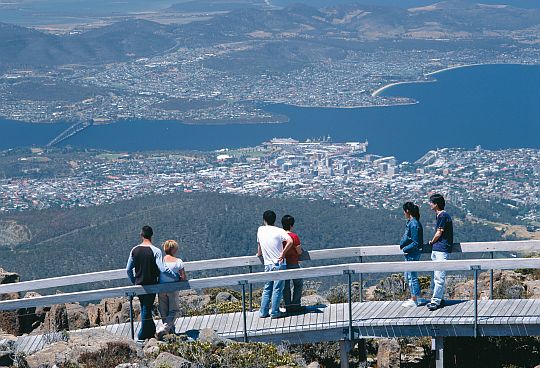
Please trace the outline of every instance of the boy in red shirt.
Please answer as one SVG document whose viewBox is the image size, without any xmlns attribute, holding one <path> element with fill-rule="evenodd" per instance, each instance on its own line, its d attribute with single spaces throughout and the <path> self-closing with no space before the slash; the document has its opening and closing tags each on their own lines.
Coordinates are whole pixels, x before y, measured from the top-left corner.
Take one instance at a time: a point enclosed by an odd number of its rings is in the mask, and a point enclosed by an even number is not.
<svg viewBox="0 0 540 368">
<path fill-rule="evenodd" d="M 296 269 L 300 268 L 299 261 L 299 256 L 303 251 L 301 245 L 300 238 L 293 231 L 292 233 L 295 220 L 291 215 L 284 215 L 281 221 L 283 228 L 293 240 L 293 247 L 285 254 L 286 262 L 286 269 Z M 283 297 L 287 314 L 288 313 L 296 313 L 302 311 L 301 301 L 303 285 L 303 279 L 292 279 L 293 288 L 292 299 L 291 296 L 291 280 L 286 280 L 284 286 Z"/>
</svg>

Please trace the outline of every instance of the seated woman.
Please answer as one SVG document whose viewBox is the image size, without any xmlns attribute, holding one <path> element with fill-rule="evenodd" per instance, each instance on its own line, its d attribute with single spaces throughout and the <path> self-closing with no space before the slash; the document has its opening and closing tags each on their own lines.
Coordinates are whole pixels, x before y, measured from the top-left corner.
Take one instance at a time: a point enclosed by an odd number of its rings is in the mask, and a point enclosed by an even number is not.
<svg viewBox="0 0 540 368">
<path fill-rule="evenodd" d="M 159 339 L 164 335 L 170 333 L 175 333 L 174 326 L 174 320 L 179 308 L 178 303 L 179 291 L 159 293 L 158 297 L 160 314 L 162 318 L 163 325 L 156 334 Z M 183 261 L 175 256 L 178 250 L 178 243 L 173 240 L 166 240 L 162 246 L 165 254 L 163 261 L 165 267 L 174 272 L 175 276 L 174 278 L 167 273 L 161 272 L 160 275 L 160 283 L 166 283 L 175 282 L 186 279 Z"/>
<path fill-rule="evenodd" d="M 404 253 L 406 261 L 416 261 L 420 260 L 421 252 L 423 244 L 423 227 L 419 220 L 420 216 L 419 207 L 411 202 L 406 202 L 403 206 L 404 215 L 407 220 L 405 232 L 400 242 L 400 247 Z M 420 293 L 421 293 L 417 272 L 406 272 L 405 277 L 408 283 L 411 294 L 411 298 L 402 304 L 403 307 L 414 307 L 418 305 Z"/>
</svg>

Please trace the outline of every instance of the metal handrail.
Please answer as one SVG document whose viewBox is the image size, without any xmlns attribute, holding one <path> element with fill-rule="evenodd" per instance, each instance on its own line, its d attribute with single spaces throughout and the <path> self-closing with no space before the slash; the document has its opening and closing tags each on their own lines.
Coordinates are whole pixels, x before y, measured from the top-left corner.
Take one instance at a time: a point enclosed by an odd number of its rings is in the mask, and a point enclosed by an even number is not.
<svg viewBox="0 0 540 368">
<path fill-rule="evenodd" d="M 336 276 L 346 274 L 348 278 L 349 329 L 348 334 L 349 340 L 353 340 L 352 305 L 351 285 L 352 281 L 351 275 L 357 273 L 374 273 L 424 271 L 459 271 L 474 270 L 476 281 L 480 270 L 529 268 L 540 269 L 540 258 L 517 258 L 513 259 L 480 259 L 437 261 L 391 262 L 354 263 L 278 271 L 241 274 L 197 279 L 164 284 L 140 286 L 131 286 L 52 295 L 21 299 L 0 301 L 0 311 L 25 308 L 40 307 L 73 302 L 82 302 L 122 296 L 130 296 L 130 307 L 133 296 L 163 292 L 190 289 L 202 289 L 212 287 L 234 286 L 242 285 L 242 311 L 245 322 L 247 310 L 245 300 L 245 285 L 249 284 L 280 280 L 286 280 L 302 278 L 312 278 Z M 477 282 L 475 282 L 475 290 L 474 294 L 475 306 L 474 329 L 476 337 L 478 319 L 477 302 L 478 304 Z M 248 337 L 246 323 L 244 323 L 244 339 L 246 342 Z M 133 334 L 133 316 L 130 312 L 130 320 Z"/>
<path fill-rule="evenodd" d="M 89 283 L 128 279 L 125 269 L 112 270 L 64 276 L 0 285 L 0 294 L 30 291 L 66 286 L 71 286 Z M 363 257 L 380 256 L 397 256 L 403 254 L 398 245 L 375 245 L 371 246 L 358 246 L 342 248 L 335 248 L 320 250 L 304 251 L 300 256 L 301 261 L 325 260 L 356 257 L 362 261 Z M 493 252 L 523 252 L 540 251 L 540 240 L 521 241 L 477 242 L 455 243 L 453 247 L 453 253 L 490 253 L 493 259 Z M 262 257 L 252 256 L 244 256 L 186 262 L 184 263 L 186 272 L 205 270 L 239 267 L 263 265 Z M 425 245 L 423 249 L 424 253 L 431 252 L 431 246 Z"/>
</svg>

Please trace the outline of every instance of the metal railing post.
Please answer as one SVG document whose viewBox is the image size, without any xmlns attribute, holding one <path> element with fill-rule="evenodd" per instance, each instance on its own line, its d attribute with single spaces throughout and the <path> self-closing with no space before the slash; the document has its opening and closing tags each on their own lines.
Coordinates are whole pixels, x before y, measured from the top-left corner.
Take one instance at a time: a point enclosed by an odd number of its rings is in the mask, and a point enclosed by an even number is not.
<svg viewBox="0 0 540 368">
<path fill-rule="evenodd" d="M 353 326 L 352 317 L 353 319 L 352 312 L 352 275 L 355 273 L 354 270 L 344 270 L 343 272 L 347 275 L 348 279 L 348 308 L 349 312 L 348 327 L 348 340 L 352 342 L 353 340 Z"/>
<path fill-rule="evenodd" d="M 134 328 L 133 303 L 133 299 L 135 295 L 135 293 L 127 293 L 127 295 L 129 299 L 129 309 L 130 307 L 129 315 L 130 323 L 131 339 L 134 340 Z"/>
<path fill-rule="evenodd" d="M 478 271 L 482 268 L 478 265 L 474 265 L 470 267 L 472 271 L 473 269 L 474 275 L 474 337 L 477 338 L 478 334 Z"/>
<path fill-rule="evenodd" d="M 359 273 L 359 302 L 363 303 L 363 274 L 361 273 Z M 358 262 L 361 263 L 363 263 L 363 257 L 361 256 L 358 257 Z"/>
<path fill-rule="evenodd" d="M 251 283 L 249 285 L 249 311 L 252 312 L 253 310 L 253 287 Z M 249 273 L 253 273 L 253 268 L 250 264 L 249 269 Z"/>
<path fill-rule="evenodd" d="M 242 304 L 243 324 L 243 340 L 244 342 L 248 342 L 247 321 L 246 299 L 246 284 L 248 284 L 248 280 L 246 280 L 238 281 L 242 288 Z"/>
<path fill-rule="evenodd" d="M 493 290 L 494 286 L 494 273 L 493 269 L 490 269 L 490 300 L 493 300 L 494 296 Z M 494 259 L 494 252 L 490 252 L 490 258 L 493 259 Z"/>
</svg>

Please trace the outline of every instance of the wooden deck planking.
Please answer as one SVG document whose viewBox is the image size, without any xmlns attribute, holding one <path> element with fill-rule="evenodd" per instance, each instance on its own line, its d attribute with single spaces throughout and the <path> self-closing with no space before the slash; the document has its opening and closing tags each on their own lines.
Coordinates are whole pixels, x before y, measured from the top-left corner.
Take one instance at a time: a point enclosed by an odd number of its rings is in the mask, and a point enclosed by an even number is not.
<svg viewBox="0 0 540 368">
<path fill-rule="evenodd" d="M 469 301 L 444 307 L 433 313 L 424 306 L 413 308 L 403 308 L 400 301 L 393 302 L 366 302 L 353 305 L 353 324 L 361 327 L 362 333 L 368 332 L 374 336 L 381 333 L 391 336 L 400 336 L 407 331 L 416 331 L 428 336 L 433 333 L 432 329 L 437 326 L 454 326 L 454 333 L 450 329 L 450 334 L 458 335 L 464 331 L 460 326 L 469 326 L 473 323 L 474 301 Z M 480 331 L 488 331 L 493 335 L 527 335 L 527 326 L 540 323 L 540 300 L 483 300 L 478 302 Z M 348 326 L 348 303 L 333 304 L 323 309 L 321 313 L 306 313 L 273 320 L 269 318 L 260 319 L 257 311 L 247 313 L 248 336 L 256 336 L 314 331 Z M 178 332 L 184 332 L 191 329 L 211 328 L 226 337 L 242 339 L 243 333 L 243 316 L 241 312 L 227 314 L 186 317 L 182 317 L 177 320 Z M 42 335 L 20 337 L 16 344 L 19 350 L 27 353 L 41 348 L 45 341 Z M 130 336 L 130 323 L 121 324 L 98 327 L 119 335 Z M 140 329 L 140 323 L 135 323 L 136 330 Z"/>
</svg>

